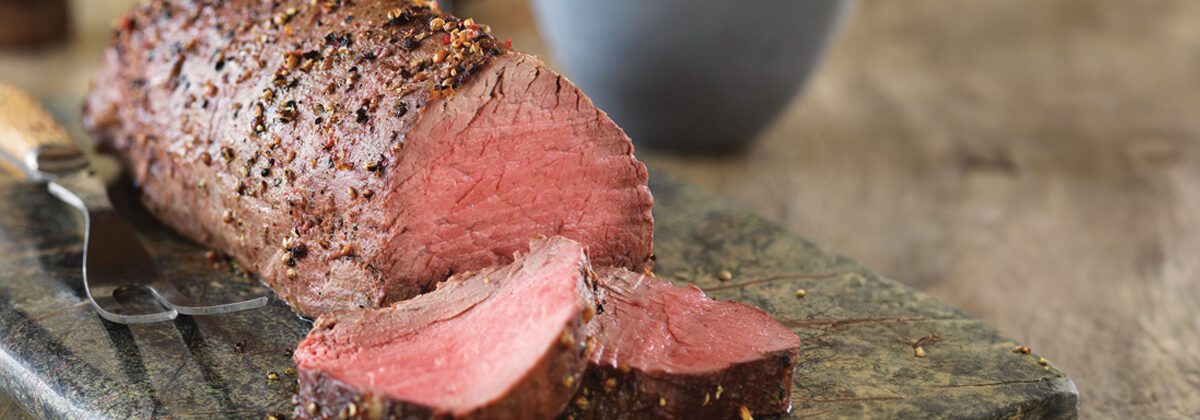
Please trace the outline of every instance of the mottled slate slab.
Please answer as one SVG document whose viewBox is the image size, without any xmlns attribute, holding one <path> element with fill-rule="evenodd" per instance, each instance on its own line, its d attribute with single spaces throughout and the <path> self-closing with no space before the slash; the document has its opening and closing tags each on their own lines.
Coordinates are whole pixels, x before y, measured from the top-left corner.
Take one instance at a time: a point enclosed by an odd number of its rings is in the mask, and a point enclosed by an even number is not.
<svg viewBox="0 0 1200 420">
<path fill-rule="evenodd" d="M 741 300 L 760 306 L 795 329 L 803 339 L 802 359 L 796 376 L 793 416 L 857 417 L 861 416 L 998 418 L 1005 417 L 1075 417 L 1078 396 L 1072 381 L 1051 365 L 1038 365 L 1038 356 L 1011 352 L 1018 343 L 962 312 L 880 276 L 855 263 L 706 194 L 656 175 L 652 187 L 655 197 L 657 274 L 679 282 L 695 282 L 717 298 Z M 288 413 L 295 382 L 289 353 L 310 327 L 279 301 L 262 310 L 217 317 L 182 318 L 172 323 L 129 327 L 101 321 L 84 301 L 80 273 L 80 217 L 39 189 L 0 176 L 0 386 L 28 409 L 41 416 L 62 418 L 259 417 L 267 413 Z M 203 249 L 158 226 L 138 206 L 126 204 L 126 213 L 135 221 L 165 273 L 191 292 L 217 301 L 269 292 L 254 279 L 237 274 L 228 264 L 209 262 Z M 925 357 L 916 357 L 918 343 Z"/>
</svg>

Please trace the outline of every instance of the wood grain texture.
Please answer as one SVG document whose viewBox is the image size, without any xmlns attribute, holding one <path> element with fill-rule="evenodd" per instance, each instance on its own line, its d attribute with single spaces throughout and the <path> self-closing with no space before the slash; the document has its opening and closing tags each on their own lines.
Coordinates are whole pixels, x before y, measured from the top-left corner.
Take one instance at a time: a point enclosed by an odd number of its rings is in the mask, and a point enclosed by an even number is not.
<svg viewBox="0 0 1200 420">
<path fill-rule="evenodd" d="M 66 161 L 72 161 L 82 164 L 83 155 L 65 130 L 28 92 L 8 84 L 0 83 L 0 158 L 5 158 L 7 165 L 2 166 L 16 177 L 43 171 L 56 171 L 62 169 L 58 163 Z"/>
<path fill-rule="evenodd" d="M 954 0 L 861 0 L 809 89 L 747 155 L 720 159 L 683 159 L 639 153 L 654 165 L 736 200 L 778 222 L 982 318 L 1047 354 L 1078 382 L 1084 418 L 1200 418 L 1200 184 L 1200 25 L 1200 3 L 1192 1 Z M 528 32 L 529 13 L 519 0 L 475 0 L 460 4 L 505 36 Z"/>
</svg>

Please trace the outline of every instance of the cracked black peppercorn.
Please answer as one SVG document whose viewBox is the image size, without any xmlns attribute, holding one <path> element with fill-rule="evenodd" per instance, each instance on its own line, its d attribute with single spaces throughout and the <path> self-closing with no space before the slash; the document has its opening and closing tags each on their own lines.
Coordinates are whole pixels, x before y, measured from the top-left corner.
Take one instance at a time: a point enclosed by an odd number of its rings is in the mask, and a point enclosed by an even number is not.
<svg viewBox="0 0 1200 420">
<path fill-rule="evenodd" d="M 419 41 L 412 37 L 405 37 L 401 42 L 400 46 L 404 49 L 410 51 L 415 49 L 421 45 Z"/>
<path fill-rule="evenodd" d="M 305 244 L 299 243 L 290 248 L 289 251 L 293 258 L 304 258 L 307 254 L 307 248 Z"/>
</svg>

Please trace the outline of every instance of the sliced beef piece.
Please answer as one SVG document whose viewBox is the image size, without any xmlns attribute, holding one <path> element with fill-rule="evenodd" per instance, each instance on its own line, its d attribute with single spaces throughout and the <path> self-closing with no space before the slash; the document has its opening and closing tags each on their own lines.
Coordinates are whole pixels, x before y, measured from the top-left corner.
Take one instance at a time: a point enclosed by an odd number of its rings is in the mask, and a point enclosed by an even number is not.
<svg viewBox="0 0 1200 420">
<path fill-rule="evenodd" d="M 147 208 L 164 223 L 195 240 L 231 256 L 258 274 L 301 314 L 313 316 L 339 309 L 381 306 L 425 292 L 452 274 L 509 262 L 514 252 L 525 250 L 531 235 L 563 235 L 588 245 L 594 263 L 641 269 L 651 256 L 653 226 L 646 168 L 632 156 L 633 148 L 625 134 L 576 87 L 532 57 L 507 48 L 473 22 L 440 13 L 423 1 L 373 0 L 339 1 L 280 0 L 175 1 L 147 0 L 120 21 L 85 105 L 85 124 L 103 148 L 115 151 L 129 166 Z"/>
<path fill-rule="evenodd" d="M 741 418 L 743 411 L 752 415 L 782 414 L 789 410 L 791 387 L 800 338 L 759 309 L 742 303 L 713 301 L 695 286 L 677 287 L 666 281 L 620 269 L 603 269 L 598 273 L 602 311 L 596 320 L 593 341 L 594 349 L 582 388 L 567 411 L 567 418 L 586 419 L 658 418 L 698 419 L 705 418 L 719 419 Z"/>
<path fill-rule="evenodd" d="M 552 418 L 562 412 L 579 387 L 588 359 L 586 340 L 587 326 L 594 313 L 592 274 L 582 245 L 560 237 L 534 242 L 528 254 L 518 256 L 512 264 L 453 277 L 432 292 L 387 308 L 335 312 L 321 316 L 295 353 L 300 385 L 296 415 L 307 418 L 348 417 L 377 418 Z"/>
</svg>

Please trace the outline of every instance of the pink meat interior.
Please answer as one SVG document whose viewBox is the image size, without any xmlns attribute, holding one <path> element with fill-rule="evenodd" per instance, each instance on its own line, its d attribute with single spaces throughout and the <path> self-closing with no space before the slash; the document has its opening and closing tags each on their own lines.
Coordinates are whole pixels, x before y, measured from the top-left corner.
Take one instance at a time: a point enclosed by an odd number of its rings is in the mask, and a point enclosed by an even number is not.
<svg viewBox="0 0 1200 420">
<path fill-rule="evenodd" d="M 566 79 L 548 70 L 531 56 L 501 56 L 477 79 L 448 100 L 431 104 L 434 117 L 424 119 L 410 131 L 401 166 L 392 199 L 398 212 L 390 229 L 390 272 L 397 277 L 425 279 L 507 262 L 511 255 L 526 248 L 531 235 L 564 236 L 589 246 L 593 264 L 639 268 L 650 254 L 652 237 L 651 198 L 646 185 L 646 167 L 632 157 L 632 146 L 625 134 Z"/>
<path fill-rule="evenodd" d="M 764 358 L 770 353 L 796 348 L 799 344 L 799 337 L 758 308 L 735 302 L 721 302 L 710 299 L 696 286 L 678 287 L 666 281 L 619 269 L 605 269 L 599 273 L 601 286 L 607 296 L 603 313 L 598 319 L 597 349 L 592 358 L 592 362 L 616 367 L 624 364 L 636 370 L 677 374 L 703 374 L 722 370 L 734 365 Z"/>
<path fill-rule="evenodd" d="M 556 238 L 536 244 L 529 254 L 506 267 L 486 269 L 463 278 L 456 277 L 444 283 L 435 291 L 384 309 L 355 310 L 323 316 L 314 327 L 314 332 L 296 349 L 295 358 L 300 369 L 321 371 L 336 379 L 369 392 L 458 414 L 466 413 L 501 397 L 516 385 L 522 378 L 560 338 L 563 330 L 586 306 L 582 269 L 587 266 L 583 248 L 577 243 Z"/>
</svg>

